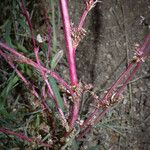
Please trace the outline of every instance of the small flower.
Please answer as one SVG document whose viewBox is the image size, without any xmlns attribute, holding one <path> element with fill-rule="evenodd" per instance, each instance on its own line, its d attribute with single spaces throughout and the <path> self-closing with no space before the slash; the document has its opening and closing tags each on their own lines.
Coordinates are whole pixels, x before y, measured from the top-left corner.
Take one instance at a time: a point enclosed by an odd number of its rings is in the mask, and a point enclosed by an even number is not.
<svg viewBox="0 0 150 150">
<path fill-rule="evenodd" d="M 87 11 L 89 11 L 94 7 L 95 7 L 96 4 L 103 1 L 98 0 L 88 0 L 86 1 L 85 2 Z"/>
<path fill-rule="evenodd" d="M 77 28 L 72 28 L 71 36 L 72 36 L 73 43 L 73 47 L 75 47 L 76 48 L 81 40 L 86 36 L 86 29 L 85 31 L 82 27 L 80 30 Z"/>
</svg>

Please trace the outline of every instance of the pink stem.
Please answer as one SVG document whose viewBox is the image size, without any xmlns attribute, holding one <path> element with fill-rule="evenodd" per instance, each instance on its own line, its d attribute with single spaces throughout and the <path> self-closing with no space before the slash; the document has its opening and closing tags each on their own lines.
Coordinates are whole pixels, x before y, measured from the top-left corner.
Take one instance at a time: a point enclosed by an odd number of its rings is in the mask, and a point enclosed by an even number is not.
<svg viewBox="0 0 150 150">
<path fill-rule="evenodd" d="M 136 72 L 138 70 L 142 63 L 142 61 L 138 62 L 137 64 L 129 76 L 125 81 L 123 84 L 123 85 L 117 92 L 114 97 L 114 99 L 117 98 L 118 98 L 118 97 L 123 91 L 126 86 L 131 79 L 132 79 Z M 93 125 L 97 124 L 103 117 L 107 112 L 109 110 L 109 106 L 108 108 L 106 108 L 102 111 L 98 117 L 96 117 L 95 122 L 94 120 Z"/>
<path fill-rule="evenodd" d="M 22 74 L 16 67 L 11 60 L 7 59 L 7 57 L 0 49 L 0 55 L 4 56 L 3 57 L 15 71 L 20 78 L 27 86 L 32 85 L 29 83 L 30 82 L 26 80 L 26 79 Z M 33 84 L 32 87 L 31 91 L 32 90 L 31 92 L 38 98 L 39 98 L 39 96 L 35 89 L 34 88 Z"/>
<path fill-rule="evenodd" d="M 143 44 L 137 51 L 137 55 L 139 55 L 141 57 L 147 57 L 149 55 L 150 49 L 150 32 L 146 37 Z"/>
<path fill-rule="evenodd" d="M 15 61 L 19 61 L 21 62 L 32 66 L 38 70 L 41 71 L 41 70 L 48 74 L 49 74 L 54 78 L 67 89 L 68 89 L 71 94 L 73 95 L 73 93 L 74 93 L 70 87 L 67 83 L 67 82 L 62 79 L 56 72 L 49 70 L 46 68 L 36 63 L 30 59 L 19 53 L 12 48 L 11 49 L 8 45 L 7 47 L 7 44 L 0 42 L 0 47 L 1 47 L 7 50 L 17 57 L 19 59 Z"/>
<path fill-rule="evenodd" d="M 118 85 L 125 77 L 129 72 L 133 65 L 133 63 L 130 63 L 127 68 L 116 81 L 111 87 L 105 95 L 101 101 L 100 104 L 101 105 L 105 104 L 108 99 L 112 94 L 115 89 Z"/>
<path fill-rule="evenodd" d="M 96 117 L 97 112 L 98 114 L 99 109 L 96 109 L 92 112 L 94 113 L 91 113 L 88 117 L 83 123 L 81 126 L 81 128 L 83 128 L 89 124 L 90 124 L 91 120 L 95 117 Z"/>
<path fill-rule="evenodd" d="M 101 112 L 100 113 L 93 123 L 93 125 L 96 125 L 104 116 L 107 112 L 108 112 L 109 108 L 106 108 Z"/>
<path fill-rule="evenodd" d="M 74 86 L 75 84 L 75 87 L 78 83 L 76 71 L 75 57 L 74 55 L 72 43 L 71 32 L 70 22 L 68 10 L 67 0 L 59 0 L 60 4 L 62 18 L 63 26 L 65 40 L 66 46 L 66 50 L 68 62 L 70 75 L 70 78 L 72 86 Z"/>
<path fill-rule="evenodd" d="M 133 64 L 131 63 L 130 63 L 127 68 L 121 75 L 117 80 L 111 87 L 100 102 L 100 104 L 101 106 L 106 103 L 106 102 L 109 98 L 119 83 L 123 80 L 126 75 L 126 73 L 127 75 L 130 70 Z M 97 113 L 99 109 L 97 109 L 99 108 L 95 109 L 91 115 L 84 121 L 81 127 L 83 128 L 84 127 L 88 125 L 91 120 Z"/>
<path fill-rule="evenodd" d="M 82 28 L 85 22 L 85 20 L 87 16 L 89 11 L 85 8 L 83 13 L 80 19 L 78 26 L 78 27 L 79 32 Z M 74 56 L 75 56 L 76 48 L 76 46 L 74 46 L 73 49 Z"/>
<path fill-rule="evenodd" d="M 36 46 L 35 37 L 34 39 L 34 34 L 31 21 L 26 9 L 25 5 L 23 0 L 20 0 L 21 2 L 22 7 L 24 16 L 26 17 L 27 23 L 28 23 L 31 34 L 33 44 L 34 48 L 34 51 L 37 63 L 40 64 L 40 61 L 38 55 L 38 50 L 39 50 Z"/>
<path fill-rule="evenodd" d="M 78 117 L 79 108 L 80 106 L 80 101 L 78 97 L 77 99 L 75 99 L 73 107 L 72 105 L 72 109 L 71 113 L 72 111 L 71 116 L 70 123 L 69 123 L 71 128 L 73 128 Z"/>
<path fill-rule="evenodd" d="M 78 29 L 81 30 L 85 22 L 86 17 L 87 17 L 89 11 L 86 9 L 85 9 L 81 17 L 79 22 Z"/>
<path fill-rule="evenodd" d="M 118 97 L 122 92 L 126 86 L 133 77 L 141 65 L 142 63 L 142 61 L 140 61 L 140 63 L 139 61 L 133 70 L 130 75 L 123 84 L 122 86 L 117 92 L 114 97 L 114 99 L 117 98 L 118 98 Z"/>
<path fill-rule="evenodd" d="M 65 116 L 63 112 L 59 106 L 58 104 L 55 96 L 47 79 L 45 76 L 43 70 L 41 73 L 43 77 L 44 81 L 45 79 L 46 84 L 48 87 L 49 92 L 52 97 L 53 98 L 57 109 L 58 109 L 60 116 L 62 119 L 60 120 L 63 120 L 63 124 L 67 122 L 65 118 Z M 24 77 L 21 73 L 14 65 L 11 61 L 7 59 L 5 54 L 0 50 L 0 56 L 1 54 L 4 58 L 16 72 L 18 75 L 23 81 L 26 85 L 29 85 L 29 83 Z M 34 88 L 32 88 L 32 92 L 38 99 L 39 97 L 39 96 L 37 92 L 36 92 Z M 46 106 L 44 100 L 43 103 L 44 101 L 44 106 Z"/>
<path fill-rule="evenodd" d="M 80 139 L 91 130 L 92 126 L 96 125 L 104 116 L 107 112 L 109 109 L 110 108 L 106 108 L 101 112 L 100 113 L 93 123 L 92 124 L 88 124 L 88 126 L 83 130 L 85 131 L 81 132 L 77 138 L 79 140 Z"/>
<path fill-rule="evenodd" d="M 3 133 L 13 135 L 23 140 L 24 142 L 24 140 L 30 142 L 38 142 L 36 143 L 45 147 L 53 147 L 51 145 L 43 142 L 35 138 L 30 138 L 24 135 L 24 134 L 13 132 L 15 131 L 11 131 L 9 130 L 4 128 L 0 128 L 0 132 Z"/>
<path fill-rule="evenodd" d="M 76 69 L 75 59 L 74 50 L 72 45 L 71 30 L 69 15 L 68 10 L 67 0 L 59 0 L 60 4 L 62 18 L 63 26 L 64 36 L 65 38 L 67 58 L 68 62 L 70 75 L 71 85 L 73 86 L 77 86 L 78 82 L 77 78 Z M 80 102 L 79 104 L 79 100 L 78 98 L 74 100 L 74 105 L 73 103 L 70 119 L 70 127 L 73 128 L 78 116 L 79 108 Z"/>
</svg>

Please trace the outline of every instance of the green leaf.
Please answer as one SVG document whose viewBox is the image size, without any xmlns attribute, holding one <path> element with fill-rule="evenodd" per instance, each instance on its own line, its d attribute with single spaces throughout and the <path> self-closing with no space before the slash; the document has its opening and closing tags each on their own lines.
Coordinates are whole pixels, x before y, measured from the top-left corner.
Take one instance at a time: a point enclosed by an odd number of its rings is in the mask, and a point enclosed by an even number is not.
<svg viewBox="0 0 150 150">
<path fill-rule="evenodd" d="M 93 146 L 87 149 L 88 150 L 99 150 L 99 147 L 101 146 L 97 145 L 95 146 Z"/>
<path fill-rule="evenodd" d="M 22 45 L 18 43 L 17 44 L 16 46 L 18 50 L 24 53 L 29 53 L 29 51 Z"/>
<path fill-rule="evenodd" d="M 48 78 L 49 80 L 49 82 L 51 86 L 57 101 L 59 106 L 62 110 L 64 113 L 64 108 L 63 101 L 60 94 L 57 83 L 56 82 L 54 78 L 50 77 Z"/>
<path fill-rule="evenodd" d="M 32 72 L 30 68 L 28 67 L 30 66 L 25 65 L 25 73 L 30 77 L 32 77 Z"/>
<path fill-rule="evenodd" d="M 15 120 L 15 115 L 12 114 L 14 113 L 8 113 L 7 109 L 5 107 L 5 99 L 4 98 L 0 96 L 0 118 L 1 120 L 2 118 L 3 122 L 0 120 L 0 126 L 2 122 L 3 124 L 5 121 L 8 123 L 8 121 Z M 8 125 L 9 125 L 10 124 L 8 124 Z"/>
<path fill-rule="evenodd" d="M 4 23 L 4 27 L 3 25 L 4 29 L 3 27 L 4 32 L 3 36 L 6 42 L 10 47 L 14 47 L 14 44 L 13 46 L 12 41 L 10 36 L 12 24 L 13 23 L 9 20 L 8 20 Z"/>
<path fill-rule="evenodd" d="M 4 88 L 0 95 L 2 97 L 7 97 L 11 91 L 17 84 L 17 83 L 19 80 L 18 76 L 17 76 L 13 73 L 8 80 L 7 86 Z"/>
<path fill-rule="evenodd" d="M 25 32 L 29 33 L 29 28 L 24 18 L 19 18 L 18 21 L 19 25 L 25 30 Z"/>
<path fill-rule="evenodd" d="M 3 98 L 1 96 L 0 99 L 0 117 L 1 115 L 4 116 L 8 114 L 8 113 L 4 106 L 5 104 L 5 102 Z"/>
<path fill-rule="evenodd" d="M 56 53 L 51 62 L 51 69 L 54 69 L 57 65 L 63 56 L 63 50 L 61 50 L 57 53 Z"/>
<path fill-rule="evenodd" d="M 40 125 L 40 117 L 38 113 L 36 116 L 36 118 L 35 127 L 39 127 Z"/>
<path fill-rule="evenodd" d="M 76 140 L 75 139 L 72 141 L 72 145 L 71 150 L 78 150 L 79 148 L 79 146 Z"/>
</svg>

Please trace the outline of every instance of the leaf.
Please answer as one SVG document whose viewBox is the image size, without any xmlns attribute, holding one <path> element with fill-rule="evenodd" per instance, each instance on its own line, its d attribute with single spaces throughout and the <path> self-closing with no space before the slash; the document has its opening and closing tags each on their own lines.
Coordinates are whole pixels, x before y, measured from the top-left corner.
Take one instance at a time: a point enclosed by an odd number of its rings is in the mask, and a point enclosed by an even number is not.
<svg viewBox="0 0 150 150">
<path fill-rule="evenodd" d="M 79 148 L 79 146 L 76 140 L 75 139 L 72 141 L 72 145 L 71 150 L 78 150 Z"/>
<path fill-rule="evenodd" d="M 59 106 L 62 110 L 64 113 L 64 108 L 63 101 L 60 94 L 57 83 L 56 82 L 54 78 L 50 77 L 48 78 L 53 91 Z"/>
<path fill-rule="evenodd" d="M 24 29 L 26 33 L 29 33 L 29 28 L 25 20 L 23 19 L 25 18 L 19 18 L 18 21 L 19 25 Z"/>
<path fill-rule="evenodd" d="M 28 67 L 30 66 L 25 65 L 25 73 L 30 77 L 32 77 L 32 72 L 30 68 Z"/>
<path fill-rule="evenodd" d="M 14 44 L 13 46 L 12 41 L 10 36 L 12 24 L 13 23 L 9 20 L 7 20 L 4 24 L 3 29 L 4 27 L 4 32 L 3 36 L 6 42 L 10 47 L 14 47 Z"/>
<path fill-rule="evenodd" d="M 97 146 L 93 146 L 87 149 L 88 150 L 99 150 L 99 145 L 95 145 Z"/>
<path fill-rule="evenodd" d="M 24 53 L 28 53 L 29 51 L 22 45 L 18 43 L 17 42 L 17 46 L 16 46 L 18 50 Z"/>
<path fill-rule="evenodd" d="M 63 56 L 63 50 L 61 50 L 57 53 L 56 53 L 51 62 L 51 69 L 54 69 L 57 65 Z"/>
<path fill-rule="evenodd" d="M 14 113 L 9 113 L 6 108 L 5 105 L 5 99 L 4 98 L 0 96 L 0 127 L 2 123 L 3 124 L 6 124 L 7 123 L 7 126 L 11 125 L 9 123 L 9 121 L 17 119 L 14 117 L 16 116 L 12 114 Z M 4 122 L 6 121 L 6 123 Z"/>
<path fill-rule="evenodd" d="M 4 116 L 8 114 L 8 113 L 4 106 L 5 104 L 5 102 L 3 98 L 1 96 L 0 99 L 0 117 L 1 115 Z"/>
<path fill-rule="evenodd" d="M 8 80 L 8 84 L 7 85 L 3 90 L 0 95 L 2 97 L 7 97 L 12 89 L 17 85 L 17 83 L 19 80 L 18 76 L 14 75 L 14 73 L 13 73 Z"/>
<path fill-rule="evenodd" d="M 35 127 L 39 127 L 40 125 L 40 117 L 38 113 L 36 116 Z"/>
</svg>

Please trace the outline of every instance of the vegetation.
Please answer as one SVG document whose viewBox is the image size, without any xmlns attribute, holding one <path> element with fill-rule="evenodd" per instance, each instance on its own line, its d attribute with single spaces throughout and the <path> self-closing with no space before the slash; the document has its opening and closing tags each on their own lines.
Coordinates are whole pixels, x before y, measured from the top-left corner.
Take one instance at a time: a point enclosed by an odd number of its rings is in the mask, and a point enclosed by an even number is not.
<svg viewBox="0 0 150 150">
<path fill-rule="evenodd" d="M 4 7 L 5 13 L 2 19 L 0 28 L 1 32 L 0 49 L 1 68 L 0 73 L 0 84 L 0 139 L 1 141 L 0 146 L 4 149 L 8 149 L 14 147 L 36 149 L 42 148 L 43 147 L 57 150 L 58 149 L 65 149 L 71 147 L 71 149 L 78 149 L 79 145 L 79 141 L 95 127 L 99 127 L 99 123 L 110 108 L 120 101 L 122 100 L 122 93 L 124 89 L 148 56 L 150 49 L 150 34 L 147 35 L 143 43 L 136 48 L 134 55 L 126 69 L 118 78 L 107 91 L 102 99 L 92 91 L 93 85 L 79 82 L 76 71 L 75 55 L 77 46 L 87 33 L 83 27 L 87 16 L 91 9 L 101 1 L 87 0 L 84 1 L 85 7 L 78 24 L 75 28 L 71 26 L 67 0 L 59 0 L 59 4 L 55 1 L 51 0 L 47 2 L 42 2 L 40 8 L 34 0 L 30 2 L 21 0 L 19 1 L 13 0 L 4 2 L 9 4 L 10 8 Z M 56 26 L 57 24 L 61 27 L 59 20 L 56 19 L 59 10 L 56 6 L 60 6 L 60 11 L 63 27 L 64 42 L 66 47 L 66 51 L 58 50 L 58 46 Z M 95 106 L 93 112 L 83 113 L 81 109 L 82 98 L 85 93 L 90 93 L 92 96 L 93 102 Z M 66 53 L 67 63 L 69 71 L 69 75 L 70 81 L 65 81 L 64 78 L 59 75 L 59 62 L 63 59 L 63 53 Z M 36 25 L 32 24 L 31 20 L 35 23 L 40 24 L 40 22 L 44 22 L 45 33 L 40 33 L 36 32 Z M 37 8 L 41 11 L 41 15 L 37 20 L 33 18 Z M 106 126 L 105 123 L 100 124 Z M 91 148 L 96 149 L 96 147 Z"/>
</svg>

